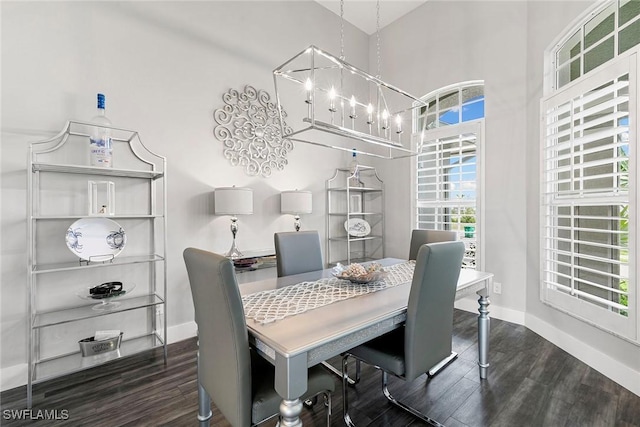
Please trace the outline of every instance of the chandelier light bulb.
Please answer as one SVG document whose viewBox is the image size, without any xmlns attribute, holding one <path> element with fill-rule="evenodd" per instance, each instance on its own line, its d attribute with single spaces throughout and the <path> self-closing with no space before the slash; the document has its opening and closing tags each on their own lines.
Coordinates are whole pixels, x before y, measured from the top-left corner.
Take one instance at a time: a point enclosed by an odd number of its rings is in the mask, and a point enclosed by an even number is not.
<svg viewBox="0 0 640 427">
<path fill-rule="evenodd" d="M 402 133 L 402 118 L 399 113 L 395 118 L 396 126 L 396 133 Z"/>
<path fill-rule="evenodd" d="M 356 101 L 355 96 L 352 96 L 350 100 L 351 111 L 350 118 L 354 119 L 357 117 L 356 114 Z"/>
<path fill-rule="evenodd" d="M 373 106 L 370 102 L 367 107 L 367 110 L 368 116 L 367 122 L 370 126 L 373 122 Z"/>
<path fill-rule="evenodd" d="M 334 112 L 336 111 L 335 106 L 335 102 L 336 92 L 334 87 L 331 87 L 331 88 L 328 95 L 329 97 L 330 104 L 329 109 L 329 111 Z"/>
<path fill-rule="evenodd" d="M 388 129 L 389 126 L 388 125 L 389 114 L 387 110 L 385 108 L 382 113 L 382 128 L 384 129 Z"/>
<path fill-rule="evenodd" d="M 305 88 L 307 92 L 307 98 L 305 102 L 309 104 L 311 104 L 312 100 L 312 96 L 313 84 L 310 78 L 307 78 L 305 82 Z"/>
</svg>

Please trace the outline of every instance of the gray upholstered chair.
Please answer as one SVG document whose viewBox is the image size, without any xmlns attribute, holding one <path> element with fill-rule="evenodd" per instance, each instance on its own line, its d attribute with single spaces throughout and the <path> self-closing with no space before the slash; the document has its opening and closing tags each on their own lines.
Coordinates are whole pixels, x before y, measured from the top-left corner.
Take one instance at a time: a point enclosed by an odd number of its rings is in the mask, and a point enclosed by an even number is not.
<svg viewBox="0 0 640 427">
<path fill-rule="evenodd" d="M 425 373 L 434 365 L 451 353 L 452 344 L 454 300 L 465 246 L 463 242 L 443 242 L 424 245 L 419 249 L 409 297 L 406 322 L 404 326 L 352 349 L 343 356 L 343 372 L 346 372 L 348 357 L 352 356 L 359 360 L 374 366 L 382 371 L 382 390 L 389 401 L 431 425 L 441 425 L 412 408 L 398 401 L 389 393 L 387 382 L 389 373 L 410 382 Z M 343 390 L 343 414 L 346 425 L 354 426 L 348 413 L 347 386 Z"/>
<path fill-rule="evenodd" d="M 425 244 L 449 241 L 454 241 L 458 240 L 458 233 L 454 231 L 442 230 L 413 229 L 412 231 L 409 255 L 409 260 L 415 260 L 418 254 L 420 247 Z"/>
<path fill-rule="evenodd" d="M 286 276 L 304 273 L 323 269 L 324 265 L 319 234 L 317 231 L 300 231 L 298 232 L 280 232 L 274 234 L 274 240 L 277 263 L 277 273 L 278 277 Z"/>
<path fill-rule="evenodd" d="M 277 273 L 278 277 L 300 274 L 324 269 L 324 265 L 319 234 L 317 231 L 301 231 L 297 232 L 282 232 L 274 233 L 274 240 L 277 263 Z M 321 364 L 337 376 L 342 378 L 342 372 L 324 360 Z M 356 384 L 360 378 L 360 363 L 356 363 L 356 374 L 355 379 L 348 378 L 348 383 L 352 385 Z"/>
<path fill-rule="evenodd" d="M 226 419 L 235 427 L 244 427 L 257 424 L 278 414 L 281 398 L 274 389 L 274 367 L 250 348 L 243 307 L 232 262 L 226 257 L 194 248 L 186 248 L 183 254 L 189 278 L 195 310 L 195 318 L 198 328 L 198 383 L 209 395 Z M 302 400 L 324 392 L 327 406 L 327 423 L 329 426 L 331 406 L 330 394 L 335 388 L 334 378 L 318 365 L 309 369 L 308 378 L 308 389 Z M 210 415 L 210 409 L 208 414 L 200 414 L 199 418 Z M 206 405 L 210 405 L 209 399 L 201 398 L 206 401 Z"/>
</svg>

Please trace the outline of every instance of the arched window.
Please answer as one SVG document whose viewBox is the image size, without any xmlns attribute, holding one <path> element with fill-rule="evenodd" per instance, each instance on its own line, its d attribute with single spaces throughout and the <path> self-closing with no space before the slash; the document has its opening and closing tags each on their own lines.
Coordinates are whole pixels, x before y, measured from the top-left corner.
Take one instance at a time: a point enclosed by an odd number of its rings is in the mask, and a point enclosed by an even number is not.
<svg viewBox="0 0 640 427">
<path fill-rule="evenodd" d="M 542 101 L 541 155 L 542 159 L 541 276 L 541 299 L 546 303 L 598 327 L 634 342 L 640 342 L 638 334 L 637 256 L 638 226 L 637 178 L 639 156 L 637 152 L 638 83 L 640 30 L 640 2 L 620 0 L 600 3 L 576 25 L 568 30 L 547 52 L 547 63 L 554 63 L 553 81 L 546 84 L 548 91 Z"/>
<path fill-rule="evenodd" d="M 480 147 L 483 134 L 484 102 L 484 85 L 482 81 L 472 81 L 445 87 L 429 94 L 422 98 L 429 105 L 420 111 L 414 121 L 417 129 L 425 128 L 422 138 L 420 153 L 416 158 L 415 169 L 416 194 L 415 201 L 415 227 L 421 229 L 453 230 L 459 232 L 459 238 L 465 242 L 466 252 L 463 267 L 474 268 L 480 264 L 481 256 L 481 237 L 482 231 L 480 209 L 481 174 Z"/>
<path fill-rule="evenodd" d="M 554 69 L 554 88 L 560 88 L 595 69 L 599 66 L 626 52 L 640 43 L 640 2 L 636 0 L 620 0 L 603 3 L 590 13 L 576 26 L 566 33 L 559 43 L 553 48 L 551 61 Z"/>
</svg>

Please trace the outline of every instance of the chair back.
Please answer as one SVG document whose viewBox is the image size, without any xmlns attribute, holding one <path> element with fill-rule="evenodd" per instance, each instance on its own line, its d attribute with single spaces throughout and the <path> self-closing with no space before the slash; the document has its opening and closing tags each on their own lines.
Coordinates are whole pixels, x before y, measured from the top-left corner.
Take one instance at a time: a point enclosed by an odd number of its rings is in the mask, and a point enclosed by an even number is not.
<svg viewBox="0 0 640 427">
<path fill-rule="evenodd" d="M 442 360 L 451 354 L 451 348 L 453 329 L 453 313 L 456 289 L 465 248 L 464 243 L 460 241 L 435 243 L 423 245 L 418 253 L 408 304 L 405 331 L 405 379 L 412 380 L 423 374 Z"/>
<path fill-rule="evenodd" d="M 317 231 L 300 231 L 298 232 L 280 232 L 274 234 L 274 240 L 277 263 L 277 273 L 278 277 L 286 276 L 304 273 L 323 269 L 324 265 L 319 234 Z"/>
<path fill-rule="evenodd" d="M 454 231 L 442 230 L 436 230 L 414 229 L 411 236 L 409 256 L 408 260 L 415 260 L 418 254 L 419 249 L 424 244 L 458 240 L 458 233 Z"/>
<path fill-rule="evenodd" d="M 242 301 L 237 284 L 233 264 L 229 259 L 220 255 L 193 248 L 186 248 L 183 254 L 188 274 L 195 311 L 195 318 L 198 328 L 199 358 L 198 378 L 201 384 L 209 394 L 217 407 L 233 426 L 248 426 L 252 424 L 251 411 L 252 407 L 251 394 L 251 357 Z"/>
</svg>

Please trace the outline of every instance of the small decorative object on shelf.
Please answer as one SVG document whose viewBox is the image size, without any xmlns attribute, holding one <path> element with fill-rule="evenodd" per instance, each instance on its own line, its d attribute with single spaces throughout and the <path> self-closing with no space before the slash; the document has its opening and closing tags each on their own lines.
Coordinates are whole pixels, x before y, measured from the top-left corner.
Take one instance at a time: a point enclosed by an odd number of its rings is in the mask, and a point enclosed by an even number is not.
<svg viewBox="0 0 640 427">
<path fill-rule="evenodd" d="M 352 218 L 344 222 L 345 229 L 351 237 L 364 237 L 370 234 L 371 228 L 369 224 L 366 220 L 359 218 Z"/>
<path fill-rule="evenodd" d="M 71 252 L 78 256 L 82 260 L 89 262 L 93 261 L 100 262 L 113 260 L 122 250 L 125 246 L 126 242 L 126 235 L 124 229 L 116 222 L 107 218 L 83 218 L 76 221 L 67 229 L 65 238 L 67 246 Z"/>
<path fill-rule="evenodd" d="M 363 186 L 363 184 L 360 180 L 360 174 L 358 162 L 357 157 L 357 152 L 355 147 L 352 152 L 352 159 L 350 164 L 349 169 L 351 176 L 349 180 L 349 185 L 356 187 Z"/>
<path fill-rule="evenodd" d="M 89 205 L 88 214 L 94 216 L 98 216 L 115 215 L 115 186 L 114 182 L 108 181 L 88 181 L 88 195 Z"/>
<path fill-rule="evenodd" d="M 112 162 L 113 150 L 110 128 L 112 125 L 111 121 L 106 117 L 105 110 L 105 95 L 99 93 L 97 96 L 97 115 L 90 120 L 93 124 L 105 126 L 105 127 L 96 126 L 90 138 L 90 162 L 91 166 L 95 166 L 108 168 L 112 168 Z"/>
<path fill-rule="evenodd" d="M 82 299 L 90 301 L 99 302 L 98 304 L 91 306 L 92 310 L 101 311 L 110 311 L 116 309 L 121 306 L 119 302 L 114 302 L 113 299 L 130 294 L 136 286 L 135 283 L 130 282 L 124 283 L 120 281 L 113 281 L 103 283 L 90 287 L 84 287 L 76 291 L 76 296 Z"/>
<path fill-rule="evenodd" d="M 108 331 L 97 331 L 95 336 L 86 338 L 79 341 L 80 350 L 81 350 L 82 357 L 86 357 L 110 351 L 119 350 L 122 341 L 123 333 L 119 331 L 113 336 L 104 336 L 99 339 L 101 332 L 110 332 Z"/>
</svg>

